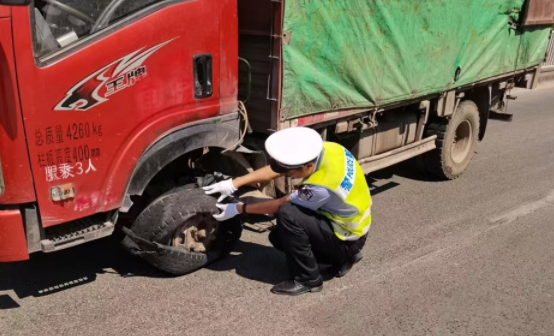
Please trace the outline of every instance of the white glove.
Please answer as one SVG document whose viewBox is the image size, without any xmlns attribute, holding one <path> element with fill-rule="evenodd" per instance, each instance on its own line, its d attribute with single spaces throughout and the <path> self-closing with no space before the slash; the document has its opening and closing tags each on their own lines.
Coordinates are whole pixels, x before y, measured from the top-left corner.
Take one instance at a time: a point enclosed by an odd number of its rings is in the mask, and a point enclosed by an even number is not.
<svg viewBox="0 0 554 336">
<path fill-rule="evenodd" d="M 213 216 L 216 220 L 220 221 L 224 221 L 232 218 L 239 214 L 237 205 L 243 203 L 239 203 L 221 204 L 220 203 L 216 204 L 216 206 L 223 211 L 222 212 Z"/>
<path fill-rule="evenodd" d="M 232 195 L 237 190 L 234 186 L 232 182 L 232 179 L 228 179 L 212 185 L 204 187 L 203 188 L 206 194 L 211 195 L 216 193 L 220 193 L 221 195 L 218 199 L 217 201 L 218 203 L 222 201 L 228 196 Z"/>
</svg>

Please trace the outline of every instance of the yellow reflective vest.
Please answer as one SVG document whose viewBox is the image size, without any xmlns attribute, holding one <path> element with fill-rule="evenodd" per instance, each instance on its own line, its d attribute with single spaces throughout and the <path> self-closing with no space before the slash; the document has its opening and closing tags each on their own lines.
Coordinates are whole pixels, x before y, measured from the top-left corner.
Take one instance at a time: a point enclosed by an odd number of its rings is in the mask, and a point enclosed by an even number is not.
<svg viewBox="0 0 554 336">
<path fill-rule="evenodd" d="M 367 233 L 371 224 L 371 206 L 372 202 L 368 186 L 362 169 L 357 161 L 351 153 L 345 148 L 338 144 L 330 142 L 324 142 L 324 147 L 323 156 L 320 160 L 319 169 L 300 183 L 303 184 L 316 185 L 326 188 L 333 192 L 346 203 L 358 209 L 358 214 L 350 217 L 342 217 L 338 215 L 321 210 L 319 212 L 329 218 L 332 222 L 335 234 L 342 240 L 353 241 L 358 239 Z"/>
</svg>

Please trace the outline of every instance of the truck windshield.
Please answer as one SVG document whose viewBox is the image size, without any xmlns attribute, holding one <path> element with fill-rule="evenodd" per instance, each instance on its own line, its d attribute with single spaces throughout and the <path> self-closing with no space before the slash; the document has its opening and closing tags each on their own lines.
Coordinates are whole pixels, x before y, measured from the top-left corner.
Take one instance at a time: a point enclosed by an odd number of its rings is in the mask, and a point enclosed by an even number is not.
<svg viewBox="0 0 554 336">
<path fill-rule="evenodd" d="M 82 38 L 101 30 L 113 23 L 146 7 L 165 0 L 35 0 L 33 11 L 35 34 L 35 56 L 40 57 L 65 47 L 77 41 Z"/>
</svg>

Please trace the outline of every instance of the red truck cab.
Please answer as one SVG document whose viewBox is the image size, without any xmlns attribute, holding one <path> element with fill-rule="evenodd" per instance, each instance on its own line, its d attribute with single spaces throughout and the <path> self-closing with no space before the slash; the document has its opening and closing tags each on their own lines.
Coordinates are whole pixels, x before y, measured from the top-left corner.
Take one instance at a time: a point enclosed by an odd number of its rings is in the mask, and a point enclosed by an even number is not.
<svg viewBox="0 0 554 336">
<path fill-rule="evenodd" d="M 27 6 L 0 5 L 0 157 L 2 161 L 3 191 L 0 201 L 0 262 L 27 259 L 28 251 L 45 250 L 43 245 L 27 246 L 22 216 L 29 208 L 36 209 L 37 233 L 44 240 L 44 229 L 122 207 L 138 162 L 147 149 L 167 135 L 198 121 L 207 124 L 222 123 L 223 118 L 237 113 L 238 71 L 238 56 L 236 1 L 232 0 L 172 1 L 151 0 L 131 1 L 36 1 Z M 219 143 L 228 145 L 237 140 L 231 136 Z"/>
</svg>

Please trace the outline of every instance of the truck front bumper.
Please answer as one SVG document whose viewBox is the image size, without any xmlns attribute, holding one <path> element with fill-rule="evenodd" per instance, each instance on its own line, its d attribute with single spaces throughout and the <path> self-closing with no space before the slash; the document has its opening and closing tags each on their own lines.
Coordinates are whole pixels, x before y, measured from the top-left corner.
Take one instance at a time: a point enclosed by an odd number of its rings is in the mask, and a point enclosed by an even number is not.
<svg viewBox="0 0 554 336">
<path fill-rule="evenodd" d="M 0 262 L 7 262 L 28 260 L 29 256 L 27 246 L 22 215 L 19 209 L 13 209 L 11 210 L 0 210 Z"/>
</svg>

